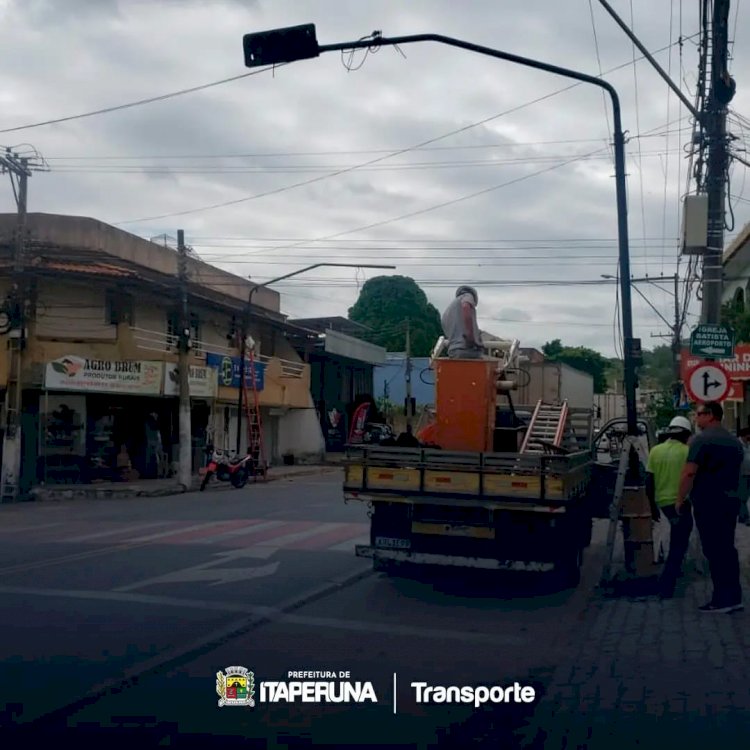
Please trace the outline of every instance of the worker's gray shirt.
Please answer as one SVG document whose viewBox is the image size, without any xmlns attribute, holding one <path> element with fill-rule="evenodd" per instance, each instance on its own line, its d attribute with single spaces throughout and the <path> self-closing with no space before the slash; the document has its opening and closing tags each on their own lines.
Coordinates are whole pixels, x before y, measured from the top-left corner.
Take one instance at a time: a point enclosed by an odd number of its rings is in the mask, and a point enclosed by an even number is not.
<svg viewBox="0 0 750 750">
<path fill-rule="evenodd" d="M 453 351 L 458 354 L 458 350 L 465 350 L 469 347 L 463 334 L 470 335 L 477 344 L 482 343 L 476 319 L 476 311 L 473 296 L 467 293 L 454 299 L 444 312 L 441 321 L 444 335 L 448 343 L 448 351 L 449 357 Z M 468 302 L 472 308 L 472 330 L 467 330 L 464 323 L 462 307 L 462 302 Z"/>
<path fill-rule="evenodd" d="M 737 497 L 742 464 L 744 457 L 744 449 L 738 438 L 720 425 L 704 429 L 690 441 L 687 462 L 697 464 L 697 469 L 690 495 L 691 501 L 696 505 L 727 497 Z"/>
</svg>

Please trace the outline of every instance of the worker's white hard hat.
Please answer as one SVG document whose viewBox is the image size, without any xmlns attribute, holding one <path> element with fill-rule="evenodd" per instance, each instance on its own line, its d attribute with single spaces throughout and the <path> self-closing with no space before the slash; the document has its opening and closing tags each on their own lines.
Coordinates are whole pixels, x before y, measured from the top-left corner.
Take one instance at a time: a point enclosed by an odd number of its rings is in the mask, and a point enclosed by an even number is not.
<svg viewBox="0 0 750 750">
<path fill-rule="evenodd" d="M 692 426 L 690 422 L 686 417 L 680 416 L 676 416 L 670 421 L 669 426 L 669 430 L 684 430 L 692 433 Z"/>
</svg>

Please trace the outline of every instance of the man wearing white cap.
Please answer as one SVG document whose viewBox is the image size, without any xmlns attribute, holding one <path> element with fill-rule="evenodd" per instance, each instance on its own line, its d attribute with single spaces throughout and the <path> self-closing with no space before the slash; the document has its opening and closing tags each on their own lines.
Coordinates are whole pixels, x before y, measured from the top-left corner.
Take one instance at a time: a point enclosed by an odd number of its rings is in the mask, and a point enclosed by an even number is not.
<svg viewBox="0 0 750 750">
<path fill-rule="evenodd" d="M 673 597 L 677 578 L 680 573 L 693 527 L 693 518 L 689 502 L 684 503 L 679 515 L 674 506 L 678 494 L 682 470 L 687 460 L 689 449 L 687 443 L 692 431 L 692 425 L 686 417 L 679 416 L 672 418 L 667 431 L 668 437 L 664 442 L 652 448 L 649 455 L 646 479 L 646 488 L 656 521 L 662 512 L 670 522 L 670 533 L 669 554 L 659 581 L 661 599 Z"/>
</svg>

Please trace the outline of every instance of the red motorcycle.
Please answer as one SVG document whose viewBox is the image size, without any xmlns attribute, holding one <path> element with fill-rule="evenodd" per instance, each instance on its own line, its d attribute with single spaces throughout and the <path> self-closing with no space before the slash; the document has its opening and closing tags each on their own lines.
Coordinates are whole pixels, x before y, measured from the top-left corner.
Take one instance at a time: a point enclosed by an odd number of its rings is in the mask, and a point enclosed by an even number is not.
<svg viewBox="0 0 750 750">
<path fill-rule="evenodd" d="M 204 477 L 200 487 L 201 492 L 205 490 L 213 476 L 219 481 L 228 481 L 236 488 L 241 488 L 245 486 L 250 476 L 254 474 L 254 465 L 253 456 L 249 453 L 243 457 L 235 454 L 219 450 L 214 450 L 208 463 Z"/>
</svg>

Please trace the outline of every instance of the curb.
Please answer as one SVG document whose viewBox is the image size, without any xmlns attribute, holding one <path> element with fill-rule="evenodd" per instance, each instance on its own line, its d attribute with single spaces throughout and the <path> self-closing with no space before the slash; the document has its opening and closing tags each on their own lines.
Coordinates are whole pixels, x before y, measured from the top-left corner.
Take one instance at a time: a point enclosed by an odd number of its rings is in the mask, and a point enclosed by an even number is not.
<svg viewBox="0 0 750 750">
<path fill-rule="evenodd" d="M 75 489 L 69 487 L 57 489 L 39 488 L 36 492 L 32 492 L 32 500 L 36 502 L 57 502 L 81 500 L 109 500 L 174 496 L 186 493 L 199 491 L 201 481 L 196 481 L 189 490 L 185 490 L 182 486 L 178 484 L 152 489 L 145 489 L 125 486 L 116 488 L 89 487 L 81 486 Z M 265 482 L 257 483 L 262 484 L 285 480 L 291 481 L 299 477 L 306 477 L 335 472 L 340 467 L 334 464 L 316 465 L 290 474 L 273 475 L 273 470 L 270 471 Z M 212 485 L 211 491 L 234 489 L 227 483 Z"/>
</svg>

